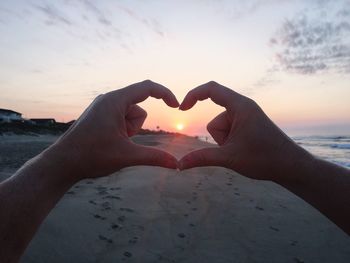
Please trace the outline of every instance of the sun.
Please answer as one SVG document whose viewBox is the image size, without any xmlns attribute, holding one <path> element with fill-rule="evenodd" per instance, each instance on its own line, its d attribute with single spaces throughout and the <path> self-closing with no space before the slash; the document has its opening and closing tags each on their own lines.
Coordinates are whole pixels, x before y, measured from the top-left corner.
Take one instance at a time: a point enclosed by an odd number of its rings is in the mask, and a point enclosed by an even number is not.
<svg viewBox="0 0 350 263">
<path fill-rule="evenodd" d="M 182 123 L 177 123 L 176 125 L 176 129 L 180 131 L 184 129 L 184 124 Z"/>
</svg>

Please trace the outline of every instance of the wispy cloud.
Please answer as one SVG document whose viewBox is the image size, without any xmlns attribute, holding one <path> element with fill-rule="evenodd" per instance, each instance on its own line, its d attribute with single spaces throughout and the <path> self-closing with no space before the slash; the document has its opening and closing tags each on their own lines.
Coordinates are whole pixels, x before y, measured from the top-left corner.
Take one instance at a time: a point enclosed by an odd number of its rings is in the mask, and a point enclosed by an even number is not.
<svg viewBox="0 0 350 263">
<path fill-rule="evenodd" d="M 273 38 L 270 39 L 270 44 L 276 51 L 275 56 L 278 68 L 285 71 L 306 74 L 312 74 L 322 72 L 350 73 L 350 7 L 349 3 L 344 2 L 342 7 L 332 12 L 325 11 L 326 6 L 321 5 L 317 15 L 304 12 L 290 19 L 286 19 Z"/>
<path fill-rule="evenodd" d="M 97 21 L 101 24 L 105 26 L 110 26 L 112 25 L 112 21 L 106 17 L 106 15 L 94 4 L 90 1 L 86 0 L 83 0 L 83 2 L 86 8 L 91 12 L 97 17 Z"/>
<path fill-rule="evenodd" d="M 138 15 L 137 13 L 130 9 L 124 6 L 119 5 L 118 8 L 123 12 L 129 16 L 131 18 L 141 23 L 145 26 L 149 28 L 154 32 L 160 36 L 163 37 L 165 36 L 164 32 L 161 28 L 160 24 L 156 19 L 152 18 L 153 19 L 148 19 L 144 17 Z"/>
<path fill-rule="evenodd" d="M 33 9 L 34 8 L 39 11 L 45 15 L 47 20 L 45 22 L 47 25 L 62 24 L 69 26 L 70 26 L 73 24 L 71 20 L 60 10 L 59 10 L 52 5 L 46 4 L 44 5 L 33 5 Z"/>
</svg>

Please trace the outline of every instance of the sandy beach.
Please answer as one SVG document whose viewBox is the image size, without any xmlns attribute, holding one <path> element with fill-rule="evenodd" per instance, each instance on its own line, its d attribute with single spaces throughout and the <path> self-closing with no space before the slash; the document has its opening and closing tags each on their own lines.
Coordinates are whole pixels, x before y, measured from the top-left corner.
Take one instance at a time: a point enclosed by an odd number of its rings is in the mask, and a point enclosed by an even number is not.
<svg viewBox="0 0 350 263">
<path fill-rule="evenodd" d="M 350 240 L 348 236 L 316 210 L 300 199 L 274 183 L 248 179 L 228 169 L 216 167 L 196 168 L 182 172 L 156 167 L 137 166 L 124 169 L 103 178 L 81 181 L 70 189 L 48 216 L 27 249 L 21 262 L 31 263 L 52 262 L 216 262 L 306 262 L 350 262 Z M 56 136 L 7 136 L 0 138 L 0 181 L 12 175 L 28 158 L 35 155 L 54 141 Z M 209 145 L 194 138 L 168 135 L 145 135 L 132 138 L 137 143 L 161 148 L 179 157 L 188 152 Z"/>
</svg>

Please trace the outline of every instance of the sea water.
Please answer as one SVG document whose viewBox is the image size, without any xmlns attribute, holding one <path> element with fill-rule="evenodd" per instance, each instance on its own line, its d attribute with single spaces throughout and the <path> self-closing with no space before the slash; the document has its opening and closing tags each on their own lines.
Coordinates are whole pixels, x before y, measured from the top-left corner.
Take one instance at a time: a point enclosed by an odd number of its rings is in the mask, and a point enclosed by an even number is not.
<svg viewBox="0 0 350 263">
<path fill-rule="evenodd" d="M 320 135 L 311 135 L 301 136 L 291 136 L 291 138 L 299 145 L 318 157 L 345 167 L 350 168 L 350 136 L 330 135 L 318 136 Z M 199 136 L 199 139 L 215 144 L 215 142 L 208 134 L 203 136 Z"/>
<path fill-rule="evenodd" d="M 313 154 L 319 157 L 324 159 L 346 167 L 350 168 L 350 136 L 298 136 L 296 137 L 292 137 L 295 142 Z"/>
</svg>

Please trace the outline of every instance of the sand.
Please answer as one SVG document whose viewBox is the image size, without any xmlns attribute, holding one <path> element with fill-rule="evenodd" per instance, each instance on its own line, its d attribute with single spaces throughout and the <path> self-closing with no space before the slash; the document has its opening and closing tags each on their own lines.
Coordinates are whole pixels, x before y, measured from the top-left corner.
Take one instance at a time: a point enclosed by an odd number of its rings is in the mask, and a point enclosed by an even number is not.
<svg viewBox="0 0 350 263">
<path fill-rule="evenodd" d="M 196 168 L 182 172 L 156 167 L 139 166 L 127 168 L 103 178 L 81 181 L 70 189 L 49 215 L 26 250 L 21 262 L 213 262 L 350 262 L 350 238 L 316 210 L 300 199 L 274 183 L 248 179 L 228 169 L 216 167 Z M 11 140 L 0 137 L 0 179 L 9 176 L 24 159 L 34 153 L 30 145 L 37 151 L 45 147 L 56 138 L 44 137 L 42 142 L 37 138 L 22 139 L 23 147 L 18 139 Z M 139 143 L 155 146 L 168 151 L 179 157 L 190 151 L 208 145 L 193 138 L 183 137 L 146 135 L 134 138 Z M 19 161 L 8 160 L 4 162 L 4 149 L 11 150 L 10 144 L 15 143 L 17 151 L 30 153 L 20 155 Z"/>
</svg>

